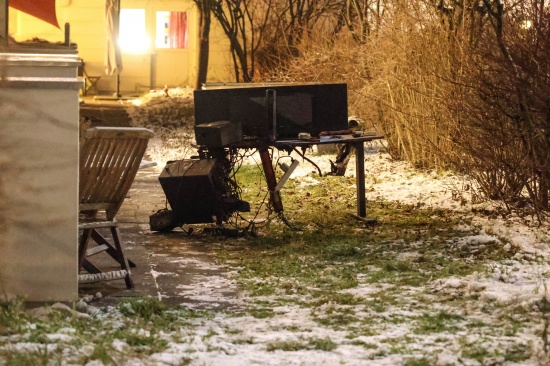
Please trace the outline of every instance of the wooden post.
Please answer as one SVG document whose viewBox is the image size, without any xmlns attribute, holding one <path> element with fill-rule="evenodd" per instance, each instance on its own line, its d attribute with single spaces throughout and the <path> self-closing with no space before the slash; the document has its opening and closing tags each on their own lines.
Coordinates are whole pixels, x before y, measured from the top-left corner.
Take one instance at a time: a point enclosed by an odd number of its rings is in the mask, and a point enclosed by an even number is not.
<svg viewBox="0 0 550 366">
<path fill-rule="evenodd" d="M 9 0 L 0 0 L 0 46 L 8 46 L 9 42 L 9 29 L 8 25 L 9 11 Z"/>
<path fill-rule="evenodd" d="M 70 45 L 70 25 L 69 23 L 65 23 L 64 28 L 64 43 L 66 47 L 69 47 Z"/>
</svg>

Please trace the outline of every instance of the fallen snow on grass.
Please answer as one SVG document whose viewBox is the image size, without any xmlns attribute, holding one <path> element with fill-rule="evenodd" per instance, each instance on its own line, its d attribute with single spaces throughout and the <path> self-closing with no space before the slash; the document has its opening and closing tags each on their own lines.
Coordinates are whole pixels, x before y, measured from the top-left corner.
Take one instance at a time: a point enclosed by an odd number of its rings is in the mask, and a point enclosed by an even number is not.
<svg viewBox="0 0 550 366">
<path fill-rule="evenodd" d="M 533 218 L 486 216 L 479 215 L 472 222 L 481 229 L 478 234 L 461 238 L 455 245 L 476 248 L 495 242 L 506 250 L 518 250 L 515 259 L 496 263 L 483 271 L 462 278 L 452 277 L 432 281 L 423 288 L 394 288 L 390 285 L 367 283 L 358 275 L 358 286 L 344 291 L 364 300 L 383 292 L 396 294 L 400 300 L 378 312 L 367 305 L 324 305 L 318 308 L 304 307 L 293 304 L 280 306 L 275 299 L 241 297 L 238 303 L 261 301 L 274 304 L 268 317 L 241 316 L 219 313 L 213 318 L 197 320 L 192 331 L 193 336 L 185 342 L 169 342 L 169 348 L 144 360 L 133 360 L 128 364 L 178 364 L 184 361 L 194 365 L 393 365 L 410 363 L 443 365 L 456 364 L 478 365 L 482 359 L 484 364 L 538 365 L 547 363 L 542 333 L 547 315 L 543 307 L 547 300 L 546 281 L 550 273 L 547 255 L 550 248 L 548 225 L 536 226 Z M 447 173 L 418 172 L 405 162 L 395 162 L 375 143 L 366 150 L 367 199 L 391 201 L 422 207 L 434 207 L 469 214 L 475 209 L 494 210 L 496 206 L 493 202 L 472 204 L 470 181 Z M 206 290 L 198 293 L 195 285 L 179 287 L 186 296 L 207 302 L 219 299 L 219 292 L 225 285 L 230 286 L 230 280 L 212 277 L 201 279 Z M 303 161 L 292 176 L 299 188 L 320 183 L 314 167 Z M 324 173 L 330 170 L 329 155 L 311 157 Z M 350 324 L 329 323 L 332 315 L 354 314 Z M 441 329 L 424 333 L 423 326 L 429 329 L 440 315 L 446 320 Z M 518 329 L 502 329 L 509 316 Z M 355 176 L 354 162 L 352 157 L 346 175 Z M 476 333 L 476 322 L 492 325 Z M 527 350 L 531 356 L 527 359 L 515 358 Z M 401 253 L 400 258 L 412 258 L 416 253 Z M 472 226 L 464 225 L 460 230 L 469 231 Z M 211 289 L 213 295 L 204 297 Z"/>
<path fill-rule="evenodd" d="M 480 228 L 478 233 L 458 239 L 453 245 L 470 250 L 473 256 L 479 248 L 494 244 L 501 246 L 505 251 L 516 250 L 513 259 L 498 261 L 471 275 L 435 279 L 421 287 L 397 287 L 389 283 L 370 283 L 366 274 L 357 276 L 357 287 L 341 291 L 360 300 L 355 304 L 347 305 L 328 303 L 317 306 L 301 306 L 296 300 L 286 304 L 279 295 L 271 297 L 251 297 L 245 294 L 227 296 L 227 292 L 239 292 L 234 272 L 228 271 L 223 275 L 195 276 L 190 283 L 177 286 L 177 291 L 193 302 L 193 307 L 215 309 L 218 303 L 232 301 L 241 312 L 211 311 L 211 316 L 187 319 L 184 327 L 156 335 L 168 343 L 164 350 L 150 355 L 142 353 L 123 356 L 131 346 L 117 339 L 111 345 L 125 365 L 373 365 L 482 365 L 547 365 L 549 352 L 543 333 L 549 318 L 547 281 L 550 276 L 550 232 L 548 223 L 538 227 L 532 217 L 525 217 L 476 214 L 483 210 L 496 213 L 494 202 L 472 203 L 472 188 L 466 179 L 448 173 L 418 172 L 407 163 L 392 160 L 379 143 L 368 144 L 366 159 L 368 199 L 396 202 L 419 207 L 435 207 L 475 216 L 472 225 Z M 0 334 L 0 358 L 11 350 L 35 352 L 40 346 L 39 342 L 28 342 L 24 336 L 19 340 L 10 339 Z M 299 189 L 320 183 L 315 168 L 306 162 L 302 162 L 292 176 Z M 65 328 L 46 336 L 48 353 L 71 342 L 75 334 Z M 170 156 L 161 150 L 162 143 L 153 141 L 150 156 L 161 164 L 167 159 L 182 158 L 190 151 L 171 149 Z M 174 263 L 206 270 L 220 271 L 219 264 L 190 259 L 174 259 Z M 127 328 L 127 319 L 115 308 L 108 308 L 106 313 L 100 315 L 106 324 L 118 324 Z M 310 156 L 325 173 L 330 170 L 329 155 Z M 69 360 L 92 352 L 89 347 L 70 348 Z M 254 315 L 245 311 L 246 305 L 257 304 L 256 311 L 267 310 L 267 315 Z M 399 253 L 400 261 L 415 258 L 418 254 L 412 251 Z M 152 270 L 151 274 L 156 279 L 163 276 L 177 276 L 176 272 L 162 273 Z M 352 157 L 346 175 L 355 176 L 355 165 Z M 456 229 L 468 232 L 472 226 L 464 225 Z M 96 360 L 89 360 L 88 366 L 104 364 Z M 302 298 L 304 305 L 312 299 Z M 392 296 L 385 301 L 382 296 Z"/>
<path fill-rule="evenodd" d="M 548 314 L 544 307 L 547 300 L 546 283 L 550 270 L 547 258 L 549 247 L 548 225 L 536 226 L 532 219 L 510 216 L 503 219 L 496 217 L 477 216 L 473 222 L 480 228 L 479 233 L 459 238 L 453 245 L 475 252 L 486 245 L 497 244 L 505 250 L 518 250 L 513 259 L 499 262 L 469 276 L 436 279 L 421 287 L 396 287 L 387 283 L 369 284 L 367 276 L 357 276 L 358 286 L 342 291 L 366 302 L 354 305 L 326 304 L 316 307 L 300 306 L 293 303 L 284 305 L 277 299 L 266 297 L 249 297 L 245 294 L 234 298 L 235 305 L 244 309 L 246 304 L 262 302 L 269 312 L 267 316 L 237 315 L 225 312 L 214 312 L 214 317 L 189 320 L 187 328 L 165 334 L 168 345 L 164 351 L 125 360 L 127 365 L 320 365 L 397 365 L 401 364 L 466 365 L 495 364 L 518 365 L 545 365 L 548 361 L 542 334 Z M 382 150 L 372 147 L 366 159 L 368 199 L 394 201 L 409 205 L 436 207 L 472 215 L 473 205 L 466 181 L 453 175 L 417 172 L 404 162 L 395 162 Z M 236 289 L 234 280 L 229 275 L 196 277 L 192 284 L 177 286 L 182 295 L 195 301 L 193 307 L 202 302 L 208 308 L 219 301 L 232 301 L 223 294 L 229 289 Z M 318 184 L 314 169 L 303 162 L 293 175 L 298 187 Z M 386 305 L 382 299 L 379 308 L 368 302 L 381 294 L 390 294 L 396 298 Z M 330 169 L 329 156 L 312 157 L 324 172 Z M 199 263 L 191 259 L 181 264 L 218 269 L 215 264 Z M 403 252 L 397 258 L 405 260 L 418 256 L 416 252 Z M 355 176 L 353 159 L 346 175 Z M 472 226 L 464 225 L 456 229 L 468 232 Z M 494 203 L 483 203 L 483 208 L 491 210 Z M 526 352 L 530 355 L 527 359 L 521 358 Z M 312 299 L 303 298 L 304 303 Z"/>
</svg>

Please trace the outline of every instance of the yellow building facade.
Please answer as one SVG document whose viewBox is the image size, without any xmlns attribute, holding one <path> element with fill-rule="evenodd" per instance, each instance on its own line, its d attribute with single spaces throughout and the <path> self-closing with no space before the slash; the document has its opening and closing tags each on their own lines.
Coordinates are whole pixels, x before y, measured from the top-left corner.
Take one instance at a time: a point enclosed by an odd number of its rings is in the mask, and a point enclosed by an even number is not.
<svg viewBox="0 0 550 366">
<path fill-rule="evenodd" d="M 195 86 L 198 69 L 199 19 L 198 9 L 192 0 L 121 0 L 120 29 L 120 45 L 122 53 L 123 69 L 119 77 L 121 94 L 143 92 L 153 88 Z M 105 2 L 101 0 L 56 0 L 57 18 L 61 29 L 19 11 L 10 8 L 9 19 L 9 33 L 16 41 L 21 42 L 37 39 L 55 43 L 64 41 L 64 23 L 70 24 L 70 40 L 77 45 L 79 56 L 83 59 L 87 75 L 100 77 L 97 83 L 97 91 L 102 94 L 112 94 L 116 89 L 116 75 L 105 75 L 105 60 L 107 35 L 105 15 Z M 234 81 L 229 44 L 217 22 L 213 18 L 210 36 L 210 46 L 208 82 L 219 82 Z M 172 35 L 177 28 L 178 36 L 186 38 L 174 44 Z"/>
</svg>

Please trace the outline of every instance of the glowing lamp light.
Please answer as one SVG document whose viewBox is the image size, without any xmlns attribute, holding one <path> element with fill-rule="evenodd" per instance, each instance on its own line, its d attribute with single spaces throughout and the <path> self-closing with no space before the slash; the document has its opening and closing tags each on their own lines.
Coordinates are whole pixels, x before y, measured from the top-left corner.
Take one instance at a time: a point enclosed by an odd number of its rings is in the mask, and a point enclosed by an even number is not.
<svg viewBox="0 0 550 366">
<path fill-rule="evenodd" d="M 126 53 L 139 54 L 148 53 L 150 49 L 150 38 L 145 35 L 137 35 L 137 34 L 127 38 L 125 37 L 119 37 L 119 44 L 122 51 Z"/>
<path fill-rule="evenodd" d="M 121 9 L 120 16 L 119 47 L 124 53 L 139 54 L 148 53 L 151 46 L 151 38 L 146 34 L 145 17 L 145 9 Z"/>
</svg>

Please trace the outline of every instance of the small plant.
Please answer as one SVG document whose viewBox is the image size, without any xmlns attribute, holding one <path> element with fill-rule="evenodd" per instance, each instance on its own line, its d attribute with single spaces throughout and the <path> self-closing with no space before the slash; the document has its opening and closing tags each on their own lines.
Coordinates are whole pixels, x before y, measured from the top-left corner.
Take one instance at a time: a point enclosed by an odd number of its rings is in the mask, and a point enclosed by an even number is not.
<svg viewBox="0 0 550 366">
<path fill-rule="evenodd" d="M 24 311 L 24 304 L 22 299 L 16 299 L 8 301 L 0 300 L 0 335 L 5 335 L 18 332 L 22 329 L 23 326 L 27 324 L 27 317 Z"/>
<path fill-rule="evenodd" d="M 87 360 L 97 360 L 101 362 L 105 365 L 114 364 L 115 361 L 112 355 L 113 351 L 114 351 L 112 347 L 104 343 L 100 343 L 95 345 L 93 351 L 89 357 L 87 357 Z"/>
</svg>

